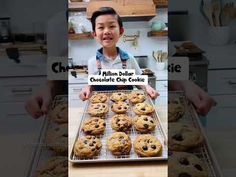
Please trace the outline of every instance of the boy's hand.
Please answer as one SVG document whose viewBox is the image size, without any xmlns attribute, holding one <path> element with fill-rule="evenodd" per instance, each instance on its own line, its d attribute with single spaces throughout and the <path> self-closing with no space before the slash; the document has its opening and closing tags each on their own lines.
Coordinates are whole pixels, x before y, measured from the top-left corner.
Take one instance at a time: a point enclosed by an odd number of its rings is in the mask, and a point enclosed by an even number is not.
<svg viewBox="0 0 236 177">
<path fill-rule="evenodd" d="M 30 99 L 26 101 L 25 106 L 26 111 L 34 118 L 38 118 L 48 113 L 50 104 L 52 99 L 51 91 L 50 87 L 46 86 L 48 87 L 46 87 L 35 95 L 30 98 Z"/>
<path fill-rule="evenodd" d="M 88 99 L 91 92 L 91 88 L 92 87 L 88 86 L 83 89 L 82 90 L 79 95 L 80 99 L 84 101 Z"/>
<path fill-rule="evenodd" d="M 196 108 L 197 113 L 199 113 L 201 115 L 206 115 L 210 110 L 213 106 L 216 106 L 216 103 L 214 99 L 203 90 L 195 84 L 191 82 L 185 82 L 182 86 L 184 91 L 185 91 L 186 96 L 193 104 Z"/>
<path fill-rule="evenodd" d="M 156 99 L 159 95 L 159 93 L 149 85 L 146 86 L 146 91 L 148 94 L 152 99 Z"/>
</svg>

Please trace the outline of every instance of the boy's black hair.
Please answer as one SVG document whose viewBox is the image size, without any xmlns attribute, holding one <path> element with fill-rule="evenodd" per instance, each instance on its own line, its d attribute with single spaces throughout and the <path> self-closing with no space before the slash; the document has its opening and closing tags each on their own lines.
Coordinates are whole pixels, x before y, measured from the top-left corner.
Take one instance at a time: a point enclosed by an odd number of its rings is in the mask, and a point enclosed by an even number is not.
<svg viewBox="0 0 236 177">
<path fill-rule="evenodd" d="M 120 28 L 124 27 L 123 26 L 122 21 L 120 17 L 114 9 L 110 7 L 102 7 L 100 8 L 92 14 L 91 20 L 92 26 L 93 31 L 95 31 L 96 22 L 95 24 L 95 22 L 97 17 L 101 15 L 108 15 L 106 14 L 115 15 L 117 18 L 117 20 Z"/>
</svg>

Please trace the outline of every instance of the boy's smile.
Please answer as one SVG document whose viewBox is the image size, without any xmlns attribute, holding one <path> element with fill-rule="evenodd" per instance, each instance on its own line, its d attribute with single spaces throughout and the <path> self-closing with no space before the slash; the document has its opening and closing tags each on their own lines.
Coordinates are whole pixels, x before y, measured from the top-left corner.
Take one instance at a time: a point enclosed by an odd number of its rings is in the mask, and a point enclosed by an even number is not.
<svg viewBox="0 0 236 177">
<path fill-rule="evenodd" d="M 117 20 L 117 17 L 113 15 L 109 15 L 109 14 L 107 15 L 102 15 L 96 18 L 96 22 L 94 36 L 97 41 L 104 47 L 107 48 L 116 47 L 116 44 L 121 36 L 123 32 L 123 28 L 121 31 Z"/>
</svg>

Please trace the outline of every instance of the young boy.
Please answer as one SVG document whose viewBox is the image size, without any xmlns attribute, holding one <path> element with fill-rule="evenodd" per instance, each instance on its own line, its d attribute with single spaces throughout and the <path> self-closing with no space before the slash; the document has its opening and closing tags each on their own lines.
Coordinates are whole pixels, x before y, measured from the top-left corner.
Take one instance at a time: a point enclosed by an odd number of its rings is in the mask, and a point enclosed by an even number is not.
<svg viewBox="0 0 236 177">
<path fill-rule="evenodd" d="M 137 75 L 141 75 L 141 71 L 136 61 L 133 56 L 122 50 L 116 46 L 117 42 L 124 32 L 123 24 L 121 19 L 114 9 L 110 7 L 103 7 L 98 10 L 94 12 L 91 18 L 92 27 L 93 31 L 93 35 L 97 42 L 101 44 L 102 48 L 97 51 L 96 55 L 89 60 L 88 65 L 88 70 L 89 74 L 93 75 L 98 74 L 101 69 L 135 69 Z M 123 89 L 130 90 L 134 88 L 131 86 L 108 86 L 103 85 L 93 86 L 87 85 L 80 93 L 80 98 L 83 100 L 87 100 L 92 90 L 100 91 L 107 90 L 116 90 Z M 159 95 L 156 90 L 149 85 L 145 86 L 136 86 L 139 88 L 146 90 L 146 91 L 153 100 Z"/>
</svg>

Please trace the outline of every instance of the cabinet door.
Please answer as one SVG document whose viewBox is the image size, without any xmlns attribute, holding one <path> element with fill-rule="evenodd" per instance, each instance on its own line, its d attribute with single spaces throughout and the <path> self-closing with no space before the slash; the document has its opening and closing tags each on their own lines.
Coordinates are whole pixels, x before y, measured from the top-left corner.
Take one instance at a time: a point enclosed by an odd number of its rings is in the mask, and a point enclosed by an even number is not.
<svg viewBox="0 0 236 177">
<path fill-rule="evenodd" d="M 236 117 L 235 119 L 236 111 L 236 95 L 221 95 L 217 96 L 214 96 L 214 97 L 218 104 L 217 105 L 207 116 L 208 123 L 206 128 L 206 132 L 211 145 L 214 151 L 219 164 L 223 172 L 223 175 L 228 177 L 234 177 L 236 173 L 232 173 L 232 169 L 235 169 L 235 162 L 236 156 L 235 152 L 236 146 L 235 140 L 236 134 Z"/>
<path fill-rule="evenodd" d="M 2 94 L 0 101 L 1 102 L 7 102 L 20 101 L 24 101 L 30 96 L 39 90 L 40 87 L 46 84 L 46 77 L 23 77 L 19 78 L 1 78 L 0 81 L 1 79 L 0 89 Z"/>
<path fill-rule="evenodd" d="M 208 75 L 209 73 L 208 86 L 208 92 L 212 95 L 216 95 L 221 94 L 225 95 L 226 94 L 236 94 L 236 70 L 225 70 L 213 71 L 209 70 Z"/>
<path fill-rule="evenodd" d="M 26 112 L 24 108 L 24 103 L 23 102 L 19 103 L 0 103 L 1 110 L 0 117 L 0 131 L 1 149 L 0 153 L 1 159 L 5 162 L 0 171 L 10 177 L 17 176 L 22 177 L 27 175 L 26 173 L 29 168 L 31 164 L 32 156 L 39 137 L 42 124 L 44 118 L 38 119 L 34 119 L 29 116 Z M 8 170 L 13 169 L 15 170 Z"/>
</svg>

